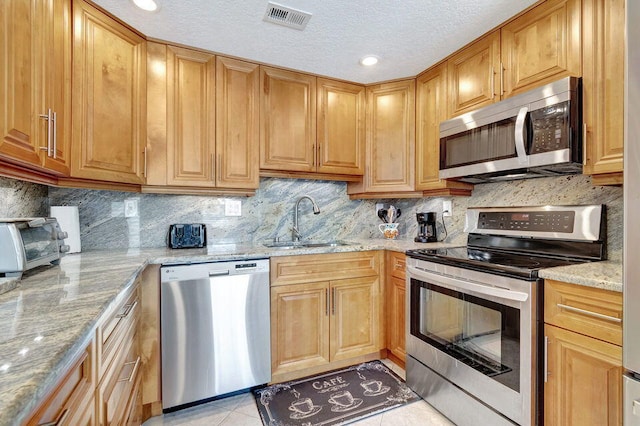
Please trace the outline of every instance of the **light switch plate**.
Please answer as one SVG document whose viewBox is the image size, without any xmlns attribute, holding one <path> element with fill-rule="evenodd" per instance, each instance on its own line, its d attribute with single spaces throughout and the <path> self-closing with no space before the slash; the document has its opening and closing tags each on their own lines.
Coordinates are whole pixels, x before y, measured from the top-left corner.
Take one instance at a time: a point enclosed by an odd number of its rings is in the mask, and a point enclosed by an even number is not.
<svg viewBox="0 0 640 426">
<path fill-rule="evenodd" d="M 241 216 L 241 207 L 242 205 L 240 200 L 236 200 L 229 199 L 225 200 L 225 216 Z"/>
</svg>

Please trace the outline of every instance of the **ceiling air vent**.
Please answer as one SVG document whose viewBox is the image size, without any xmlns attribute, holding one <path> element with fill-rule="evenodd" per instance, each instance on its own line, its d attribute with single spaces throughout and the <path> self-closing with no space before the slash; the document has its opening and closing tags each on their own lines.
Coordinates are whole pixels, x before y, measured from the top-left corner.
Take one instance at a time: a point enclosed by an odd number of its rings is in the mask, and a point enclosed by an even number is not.
<svg viewBox="0 0 640 426">
<path fill-rule="evenodd" d="M 265 21 L 301 30 L 305 28 L 312 15 L 311 13 L 306 12 L 277 4 L 278 3 L 268 2 L 267 10 L 263 19 Z"/>
</svg>

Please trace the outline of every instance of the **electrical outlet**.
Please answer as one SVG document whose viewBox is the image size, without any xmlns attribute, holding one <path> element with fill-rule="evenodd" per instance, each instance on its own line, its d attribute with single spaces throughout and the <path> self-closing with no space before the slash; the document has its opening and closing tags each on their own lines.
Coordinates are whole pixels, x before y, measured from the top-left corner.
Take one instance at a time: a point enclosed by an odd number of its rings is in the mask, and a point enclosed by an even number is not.
<svg viewBox="0 0 640 426">
<path fill-rule="evenodd" d="M 241 216 L 241 205 L 242 205 L 240 200 L 236 200 L 229 199 L 225 200 L 225 216 Z"/>
<path fill-rule="evenodd" d="M 381 209 L 384 209 L 384 204 L 382 203 L 376 203 L 375 208 L 375 212 L 377 216 L 377 212 Z"/>
<path fill-rule="evenodd" d="M 135 217 L 139 216 L 138 215 L 138 200 L 135 198 L 131 198 L 129 199 L 125 199 L 124 202 L 124 214 L 126 218 Z"/>
<path fill-rule="evenodd" d="M 444 200 L 443 203 L 443 217 L 448 217 L 452 216 L 452 201 L 450 200 Z"/>
</svg>

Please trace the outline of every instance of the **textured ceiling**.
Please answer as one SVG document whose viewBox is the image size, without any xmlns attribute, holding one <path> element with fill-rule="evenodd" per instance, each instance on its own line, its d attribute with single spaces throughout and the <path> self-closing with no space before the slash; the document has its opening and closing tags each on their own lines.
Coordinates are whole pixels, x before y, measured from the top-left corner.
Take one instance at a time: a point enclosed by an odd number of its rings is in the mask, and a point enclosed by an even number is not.
<svg viewBox="0 0 640 426">
<path fill-rule="evenodd" d="M 130 0 L 92 0 L 97 4 L 149 37 L 155 38 L 255 61 L 360 83 L 371 83 L 416 75 L 479 36 L 490 30 L 535 2 L 534 0 L 409 0 L 385 2 L 370 0 L 280 0 L 279 4 L 309 12 L 313 15 L 304 31 L 264 22 L 263 17 L 267 7 L 268 0 L 156 0 L 160 6 L 159 11 L 149 13 L 136 8 Z M 381 58 L 377 66 L 362 67 L 358 59 L 367 54 L 373 54 Z"/>
</svg>

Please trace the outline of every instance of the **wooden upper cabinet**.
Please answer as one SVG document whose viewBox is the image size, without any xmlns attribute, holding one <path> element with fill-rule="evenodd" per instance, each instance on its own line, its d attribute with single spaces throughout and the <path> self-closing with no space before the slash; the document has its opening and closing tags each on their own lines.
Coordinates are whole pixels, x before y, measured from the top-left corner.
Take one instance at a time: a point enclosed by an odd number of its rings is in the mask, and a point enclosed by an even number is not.
<svg viewBox="0 0 640 426">
<path fill-rule="evenodd" d="M 74 0 L 73 7 L 74 32 L 73 37 L 73 133 L 71 173 L 73 177 L 126 183 L 139 184 L 143 182 L 144 152 L 146 141 L 146 43 L 144 38 L 97 9 L 81 0 Z"/>
<path fill-rule="evenodd" d="M 453 117 L 479 108 L 495 102 L 499 96 L 500 72 L 500 31 L 496 30 L 473 43 L 452 56 L 447 62 L 450 95 L 448 116 Z"/>
<path fill-rule="evenodd" d="M 415 150 L 415 79 L 375 85 L 367 87 L 367 112 L 366 116 L 367 130 L 367 171 L 365 175 L 365 192 L 414 191 L 415 164 L 414 160 Z"/>
<path fill-rule="evenodd" d="M 443 63 L 418 76 L 416 84 L 416 189 L 433 193 L 456 195 L 470 195 L 473 185 L 461 182 L 443 180 L 439 179 L 440 144 L 439 129 L 440 122 L 447 119 L 447 106 L 448 102 L 447 89 L 447 65 Z"/>
<path fill-rule="evenodd" d="M 218 57 L 216 71 L 216 149 L 217 161 L 216 186 L 227 188 L 243 188 L 254 189 L 259 187 L 259 177 L 260 85 L 259 65 L 227 58 Z"/>
<path fill-rule="evenodd" d="M 0 158 L 24 166 L 47 171 L 57 175 L 69 176 L 69 155 L 71 112 L 71 47 L 70 1 L 35 2 L 27 0 L 6 0 L 0 6 L 0 37 L 3 41 L 0 47 L 0 57 L 2 61 L 0 68 L 0 79 L 4 82 L 0 86 L 0 130 L 2 134 L 0 141 Z"/>
<path fill-rule="evenodd" d="M 501 30 L 502 59 L 504 70 L 502 81 L 503 97 L 523 92 L 566 76 L 581 76 L 581 36 L 580 32 L 581 0 L 548 0 L 507 24 Z"/>
<path fill-rule="evenodd" d="M 315 172 L 316 108 L 316 76 L 272 68 L 260 66 L 261 74 L 260 169 L 301 172 Z"/>
<path fill-rule="evenodd" d="M 317 172 L 350 175 L 364 175 L 365 127 L 365 90 L 363 86 L 318 78 L 317 83 L 318 87 L 317 146 L 318 153 Z"/>
<path fill-rule="evenodd" d="M 586 128 L 586 140 L 584 144 L 586 151 L 586 163 L 584 167 L 584 174 L 592 174 L 593 184 L 622 184 L 624 131 L 623 122 L 624 100 L 624 66 L 625 32 L 625 2 L 621 0 L 585 0 L 583 4 L 583 117 Z"/>
<path fill-rule="evenodd" d="M 214 55 L 193 50 L 167 46 L 167 161 L 168 167 L 167 184 L 181 186 L 215 186 L 215 181 L 215 81 L 216 63 Z"/>
</svg>

